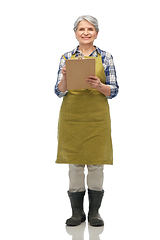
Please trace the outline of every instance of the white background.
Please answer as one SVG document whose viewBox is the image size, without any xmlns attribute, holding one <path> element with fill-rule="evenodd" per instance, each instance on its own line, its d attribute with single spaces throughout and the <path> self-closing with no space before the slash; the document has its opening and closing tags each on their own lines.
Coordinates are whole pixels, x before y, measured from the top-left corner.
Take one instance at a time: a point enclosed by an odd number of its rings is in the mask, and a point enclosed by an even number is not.
<svg viewBox="0 0 160 240">
<path fill-rule="evenodd" d="M 117 240 L 148 239 L 160 240 L 160 227 L 160 196 L 159 191 L 160 177 L 159 172 L 160 166 L 159 141 L 160 143 L 159 84 L 160 79 L 159 68 L 160 41 L 159 26 L 160 19 L 159 14 L 159 2 L 155 0 L 150 1 L 138 0 L 133 1 L 103 0 L 60 1 L 42 0 L 14 1 L 2 0 L 0 6 L 0 120 L 0 239 L 31 239 L 73 239 L 65 230 L 65 221 L 71 214 L 70 206 L 67 194 L 68 186 L 68 165 L 55 165 L 57 146 L 57 131 L 58 117 L 61 101 L 54 93 L 54 86 L 56 82 L 60 56 L 76 47 L 78 43 L 74 36 L 73 27 L 74 22 L 80 15 L 87 14 L 93 15 L 98 19 L 100 27 L 99 37 L 94 44 L 112 54 L 116 68 L 120 90 L 118 95 L 115 99 L 109 100 L 112 123 L 112 134 L 114 150 L 114 166 L 105 166 L 105 178 L 104 185 L 105 195 L 101 210 L 101 214 L 105 221 L 105 227 L 99 239 Z M 89 239 L 88 227 L 86 226 L 84 240 Z M 93 240 L 98 239 L 95 234 L 89 238 Z M 88 202 L 86 197 L 85 208 L 87 213 Z"/>
</svg>

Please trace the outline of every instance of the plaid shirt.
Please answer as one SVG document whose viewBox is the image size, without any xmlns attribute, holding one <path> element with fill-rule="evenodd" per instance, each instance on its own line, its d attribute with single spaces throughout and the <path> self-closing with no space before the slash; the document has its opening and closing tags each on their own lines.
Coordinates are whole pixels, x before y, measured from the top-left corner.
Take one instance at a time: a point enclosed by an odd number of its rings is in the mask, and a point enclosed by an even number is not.
<svg viewBox="0 0 160 240">
<path fill-rule="evenodd" d="M 103 51 L 96 47 L 96 48 L 90 55 L 90 57 L 97 57 L 99 52 L 100 56 L 101 55 L 103 67 L 105 72 L 106 78 L 106 85 L 109 85 L 111 89 L 111 94 L 108 98 L 110 99 L 114 97 L 118 94 L 118 91 L 119 87 L 117 81 L 116 72 L 114 64 L 112 55 L 104 51 Z M 66 59 L 70 59 L 72 55 L 76 54 L 75 55 L 76 57 L 80 54 L 84 55 L 79 51 L 78 47 L 73 50 L 64 54 L 64 56 L 62 56 L 60 60 L 60 63 L 58 73 L 57 81 L 55 87 L 55 92 L 58 97 L 62 97 L 66 95 L 68 91 L 68 90 L 65 92 L 61 92 L 58 87 L 58 85 L 61 80 L 63 76 L 62 71 L 63 66 L 65 65 L 65 61 L 64 57 L 65 56 Z"/>
</svg>

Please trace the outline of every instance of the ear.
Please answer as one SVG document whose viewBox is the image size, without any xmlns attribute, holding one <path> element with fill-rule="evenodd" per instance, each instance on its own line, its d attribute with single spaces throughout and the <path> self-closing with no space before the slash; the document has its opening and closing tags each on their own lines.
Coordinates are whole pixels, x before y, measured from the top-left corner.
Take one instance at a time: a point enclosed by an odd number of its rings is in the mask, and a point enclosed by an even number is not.
<svg viewBox="0 0 160 240">
<path fill-rule="evenodd" d="M 75 36 L 77 40 L 77 33 L 76 35 L 77 31 L 73 31 L 75 32 Z"/>
<path fill-rule="evenodd" d="M 96 38 L 95 38 L 96 40 L 99 32 L 96 32 Z"/>
</svg>

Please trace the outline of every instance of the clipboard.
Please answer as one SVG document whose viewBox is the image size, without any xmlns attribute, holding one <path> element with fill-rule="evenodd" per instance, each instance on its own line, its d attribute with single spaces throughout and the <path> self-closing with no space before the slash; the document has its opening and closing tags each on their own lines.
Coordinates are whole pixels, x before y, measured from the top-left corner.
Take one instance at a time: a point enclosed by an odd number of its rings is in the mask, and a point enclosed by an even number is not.
<svg viewBox="0 0 160 240">
<path fill-rule="evenodd" d="M 68 90 L 72 90 L 87 89 L 93 89 L 93 88 L 90 84 L 86 82 L 86 79 L 90 76 L 96 75 L 95 74 L 95 59 L 93 58 L 88 58 L 84 59 L 67 59 L 66 62 L 66 70 L 67 88 Z"/>
</svg>

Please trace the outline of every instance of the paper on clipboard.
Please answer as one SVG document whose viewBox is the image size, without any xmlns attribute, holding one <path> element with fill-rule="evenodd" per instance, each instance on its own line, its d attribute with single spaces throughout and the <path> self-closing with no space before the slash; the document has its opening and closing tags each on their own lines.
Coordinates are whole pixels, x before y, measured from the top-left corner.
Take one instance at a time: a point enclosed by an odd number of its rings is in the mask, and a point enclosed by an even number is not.
<svg viewBox="0 0 160 240">
<path fill-rule="evenodd" d="M 95 59 L 93 58 L 88 58 L 86 59 L 67 59 L 66 62 L 66 70 L 67 88 L 69 90 L 87 89 L 91 89 L 93 88 L 90 84 L 86 82 L 86 79 L 90 76 L 96 75 L 95 74 Z"/>
</svg>

